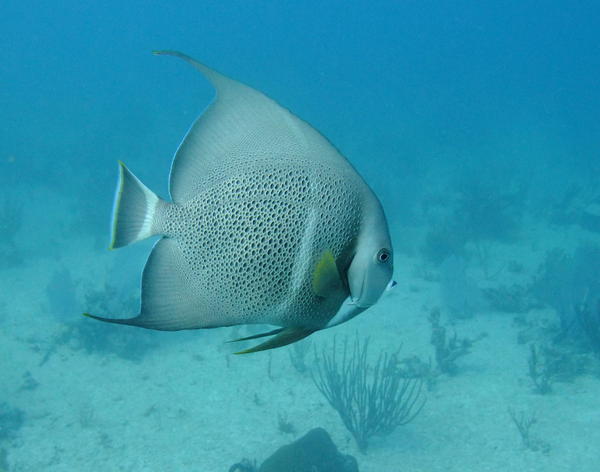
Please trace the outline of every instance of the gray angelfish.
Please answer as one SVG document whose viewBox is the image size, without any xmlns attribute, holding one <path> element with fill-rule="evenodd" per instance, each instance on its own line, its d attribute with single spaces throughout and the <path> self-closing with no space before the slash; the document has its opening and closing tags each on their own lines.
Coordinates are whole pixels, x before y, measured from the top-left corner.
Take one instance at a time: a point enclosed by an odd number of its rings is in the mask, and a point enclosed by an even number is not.
<svg viewBox="0 0 600 472">
<path fill-rule="evenodd" d="M 178 52 L 159 51 L 155 54 L 177 56 L 189 62 L 209 80 L 216 90 L 216 99 L 195 122 L 178 148 L 171 167 L 169 190 L 172 202 L 160 199 L 119 162 L 120 177 L 114 205 L 111 248 L 118 248 L 155 235 L 163 236 L 154 246 L 143 271 L 140 314 L 127 320 L 85 315 L 104 321 L 159 330 L 197 329 L 256 323 L 277 325 L 281 328 L 248 339 L 274 335 L 271 339 L 242 353 L 279 347 L 299 340 L 316 331 L 345 322 L 376 303 L 390 282 L 392 275 L 392 248 L 385 215 L 378 199 L 352 166 L 318 131 L 260 92 L 229 78 Z"/>
</svg>

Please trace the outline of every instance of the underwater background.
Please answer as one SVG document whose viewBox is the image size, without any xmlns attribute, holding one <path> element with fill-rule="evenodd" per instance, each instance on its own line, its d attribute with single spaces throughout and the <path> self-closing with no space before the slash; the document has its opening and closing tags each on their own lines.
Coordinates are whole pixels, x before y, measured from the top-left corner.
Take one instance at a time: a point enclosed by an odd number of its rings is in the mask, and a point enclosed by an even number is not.
<svg viewBox="0 0 600 472">
<path fill-rule="evenodd" d="M 600 437 L 600 4 L 592 1 L 360 1 L 18 2 L 2 2 L 0 86 L 0 471 L 333 471 L 597 471 Z M 164 333 L 98 323 L 80 316 L 83 311 L 128 316 L 138 312 L 141 271 L 153 240 L 118 251 L 107 251 L 118 160 L 123 160 L 144 183 L 165 198 L 172 155 L 192 122 L 210 103 L 214 91 L 196 71 L 176 60 L 152 56 L 152 49 L 177 49 L 262 91 L 323 132 L 362 174 L 383 203 L 394 239 L 396 288 L 366 313 L 334 329 L 320 331 L 298 344 L 247 356 L 234 356 L 226 340 L 255 333 L 255 326 Z M 266 459 L 282 446 L 298 440 L 315 428 L 324 428 L 339 451 L 340 465 L 307 464 L 292 454 L 275 465 Z M 334 402 L 326 389 L 345 387 L 371 396 L 372 403 Z M 325 441 L 314 441 L 304 453 L 319 455 Z M 371 424 L 358 416 L 371 408 Z"/>
</svg>

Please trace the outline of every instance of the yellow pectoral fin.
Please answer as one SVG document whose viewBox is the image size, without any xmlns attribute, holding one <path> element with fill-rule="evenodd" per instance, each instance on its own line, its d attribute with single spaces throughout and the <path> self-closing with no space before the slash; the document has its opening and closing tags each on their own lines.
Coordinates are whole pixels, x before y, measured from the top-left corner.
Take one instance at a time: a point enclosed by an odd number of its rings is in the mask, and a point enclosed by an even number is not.
<svg viewBox="0 0 600 472">
<path fill-rule="evenodd" d="M 343 287 L 343 283 L 332 252 L 328 250 L 322 255 L 315 268 L 312 279 L 312 287 L 315 294 L 324 298 L 328 297 L 331 293 L 336 291 Z"/>
</svg>

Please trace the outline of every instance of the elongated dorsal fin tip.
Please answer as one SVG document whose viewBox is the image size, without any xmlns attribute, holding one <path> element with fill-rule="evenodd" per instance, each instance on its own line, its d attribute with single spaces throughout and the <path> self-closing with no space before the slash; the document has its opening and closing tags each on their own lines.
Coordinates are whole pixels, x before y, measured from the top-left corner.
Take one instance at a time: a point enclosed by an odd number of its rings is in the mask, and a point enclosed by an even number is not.
<svg viewBox="0 0 600 472">
<path fill-rule="evenodd" d="M 189 56 L 186 55 L 178 51 L 170 50 L 152 50 L 152 54 L 155 55 L 169 55 L 181 57 L 181 58 L 190 59 Z"/>
<path fill-rule="evenodd" d="M 243 84 L 228 77 L 220 73 L 189 56 L 178 51 L 170 50 L 153 50 L 152 54 L 161 56 L 161 55 L 177 57 L 182 59 L 189 63 L 203 74 L 211 83 L 218 92 L 229 84 L 233 84 L 247 88 L 249 88 Z"/>
</svg>

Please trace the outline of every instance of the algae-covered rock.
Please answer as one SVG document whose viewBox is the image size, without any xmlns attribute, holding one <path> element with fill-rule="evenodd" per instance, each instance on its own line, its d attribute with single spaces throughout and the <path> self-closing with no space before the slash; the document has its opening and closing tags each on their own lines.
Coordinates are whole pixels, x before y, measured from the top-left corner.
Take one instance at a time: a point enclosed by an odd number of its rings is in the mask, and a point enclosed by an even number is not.
<svg viewBox="0 0 600 472">
<path fill-rule="evenodd" d="M 281 447 L 261 465 L 258 472 L 312 472 L 316 471 L 323 472 L 358 472 L 358 466 L 355 458 L 349 455 L 344 455 L 340 453 L 327 432 L 321 428 L 315 428 L 293 443 Z"/>
</svg>

